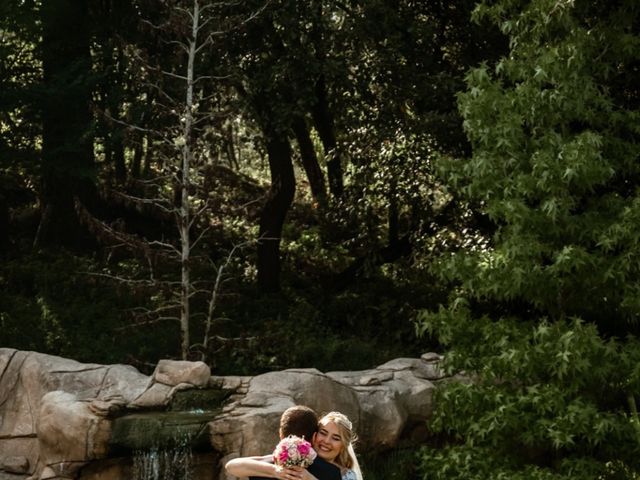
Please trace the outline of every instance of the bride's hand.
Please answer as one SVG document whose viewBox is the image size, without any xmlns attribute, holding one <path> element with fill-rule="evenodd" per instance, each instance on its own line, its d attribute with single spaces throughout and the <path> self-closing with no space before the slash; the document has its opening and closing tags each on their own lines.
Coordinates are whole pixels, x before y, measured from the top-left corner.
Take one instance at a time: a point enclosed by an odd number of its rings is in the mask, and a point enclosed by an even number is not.
<svg viewBox="0 0 640 480">
<path fill-rule="evenodd" d="M 298 467 L 294 467 L 290 468 L 280 468 L 276 470 L 276 478 L 283 480 L 311 480 L 316 477 L 311 476 L 311 478 L 303 476 L 306 469 Z"/>
<path fill-rule="evenodd" d="M 293 467 L 291 468 L 297 472 L 298 472 L 300 480 L 318 480 L 317 478 L 306 469 L 301 467 Z"/>
</svg>

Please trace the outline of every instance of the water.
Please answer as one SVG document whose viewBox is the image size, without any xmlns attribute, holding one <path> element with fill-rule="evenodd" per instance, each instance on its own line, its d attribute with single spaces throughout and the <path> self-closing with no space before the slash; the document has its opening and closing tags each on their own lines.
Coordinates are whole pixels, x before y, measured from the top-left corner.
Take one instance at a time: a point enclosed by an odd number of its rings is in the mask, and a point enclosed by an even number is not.
<svg viewBox="0 0 640 480">
<path fill-rule="evenodd" d="M 193 478 L 192 465 L 192 453 L 191 449 L 188 445 L 184 444 L 169 448 L 160 448 L 156 447 L 145 450 L 136 451 L 133 460 L 133 480 L 190 480 Z"/>
</svg>

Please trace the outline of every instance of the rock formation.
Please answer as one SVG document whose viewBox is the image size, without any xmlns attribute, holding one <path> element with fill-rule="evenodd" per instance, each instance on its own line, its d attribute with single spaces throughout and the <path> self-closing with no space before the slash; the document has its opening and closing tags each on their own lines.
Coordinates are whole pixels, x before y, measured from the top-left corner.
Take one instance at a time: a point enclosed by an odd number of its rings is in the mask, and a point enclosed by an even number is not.
<svg viewBox="0 0 640 480">
<path fill-rule="evenodd" d="M 132 477 L 132 452 L 126 449 L 140 449 L 147 433 L 150 448 L 160 440 L 162 428 L 189 432 L 189 438 L 204 438 L 207 451 L 197 455 L 200 467 L 195 466 L 194 480 L 226 478 L 221 466 L 225 460 L 234 456 L 260 454 L 270 451 L 277 441 L 277 427 L 280 415 L 288 407 L 297 404 L 308 405 L 320 413 L 335 410 L 345 413 L 353 420 L 362 448 L 380 450 L 395 446 L 402 437 L 420 439 L 430 414 L 433 389 L 443 376 L 438 367 L 440 357 L 436 354 L 425 354 L 419 359 L 396 359 L 371 370 L 323 373 L 314 369 L 294 369 L 268 373 L 252 377 L 212 376 L 208 367 L 202 362 L 160 361 L 151 377 L 144 375 L 131 366 L 83 364 L 75 361 L 33 352 L 0 349 L 0 480 L 34 480 L 57 479 L 108 480 Z M 142 437 L 129 438 L 136 425 L 141 425 Z M 225 399 L 220 410 L 215 410 L 213 397 Z M 178 422 L 168 411 L 184 410 Z"/>
</svg>

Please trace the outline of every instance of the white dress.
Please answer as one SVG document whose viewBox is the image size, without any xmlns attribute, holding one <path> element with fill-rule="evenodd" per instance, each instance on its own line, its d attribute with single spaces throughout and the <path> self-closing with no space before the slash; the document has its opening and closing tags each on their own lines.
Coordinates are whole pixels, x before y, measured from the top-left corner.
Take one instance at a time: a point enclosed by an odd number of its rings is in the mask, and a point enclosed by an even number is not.
<svg viewBox="0 0 640 480">
<path fill-rule="evenodd" d="M 356 474 L 354 470 L 348 469 L 342 475 L 342 480 L 357 480 L 357 478 Z"/>
</svg>

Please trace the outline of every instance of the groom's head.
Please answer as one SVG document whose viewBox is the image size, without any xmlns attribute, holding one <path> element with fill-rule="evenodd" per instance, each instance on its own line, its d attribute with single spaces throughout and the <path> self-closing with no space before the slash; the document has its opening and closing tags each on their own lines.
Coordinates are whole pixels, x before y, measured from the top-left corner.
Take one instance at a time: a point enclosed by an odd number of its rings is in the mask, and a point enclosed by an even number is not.
<svg viewBox="0 0 640 480">
<path fill-rule="evenodd" d="M 288 408 L 281 416 L 279 432 L 281 438 L 291 435 L 302 437 L 310 441 L 317 430 L 318 424 L 318 417 L 314 410 L 308 407 L 299 405 Z"/>
</svg>

